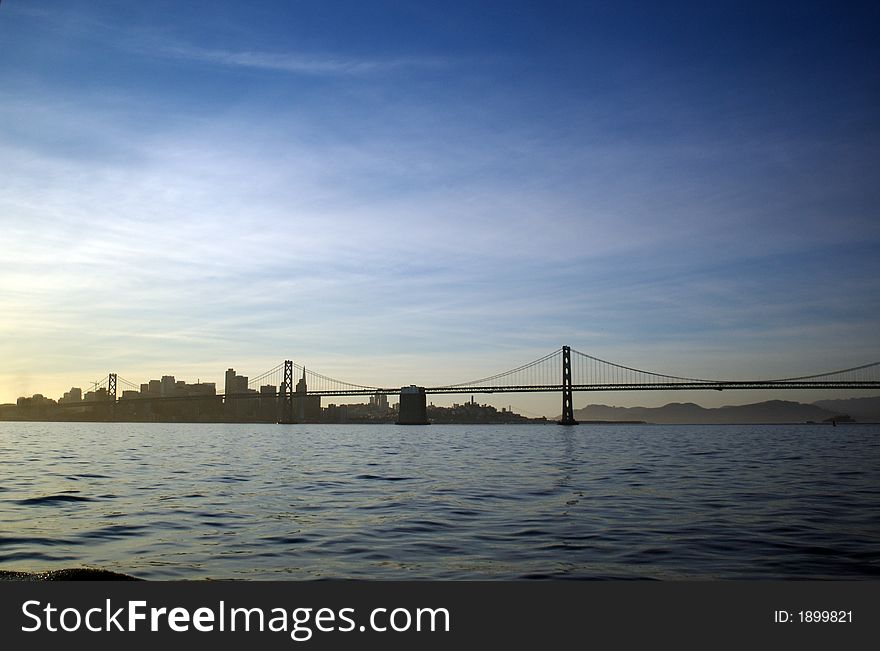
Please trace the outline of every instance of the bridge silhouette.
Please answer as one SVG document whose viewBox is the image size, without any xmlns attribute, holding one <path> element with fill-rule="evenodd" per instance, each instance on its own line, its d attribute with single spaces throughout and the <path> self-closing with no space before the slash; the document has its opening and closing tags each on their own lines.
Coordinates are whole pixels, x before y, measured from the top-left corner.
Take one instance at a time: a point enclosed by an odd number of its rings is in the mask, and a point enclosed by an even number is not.
<svg viewBox="0 0 880 651">
<path fill-rule="evenodd" d="M 225 403 L 241 400 L 272 401 L 280 423 L 297 422 L 297 402 L 306 396 L 319 397 L 400 395 L 401 424 L 422 424 L 427 422 L 425 415 L 425 396 L 429 394 L 454 394 L 540 392 L 559 392 L 562 397 L 562 417 L 559 424 L 574 425 L 573 392 L 613 391 L 728 390 L 799 390 L 880 389 L 880 362 L 805 376 L 770 379 L 732 380 L 685 377 L 643 370 L 610 362 L 563 346 L 548 355 L 500 373 L 465 382 L 432 386 L 375 386 L 353 383 L 325 376 L 288 360 L 249 380 L 247 392 L 213 393 L 208 396 L 147 396 L 117 395 L 118 386 L 133 392 L 141 387 L 111 372 L 100 381 L 91 383 L 94 387 L 93 395 L 101 395 L 100 399 L 73 403 L 80 406 L 135 401 L 170 401 L 208 399 L 221 400 Z M 294 377 L 301 379 L 298 388 L 294 386 Z"/>
</svg>

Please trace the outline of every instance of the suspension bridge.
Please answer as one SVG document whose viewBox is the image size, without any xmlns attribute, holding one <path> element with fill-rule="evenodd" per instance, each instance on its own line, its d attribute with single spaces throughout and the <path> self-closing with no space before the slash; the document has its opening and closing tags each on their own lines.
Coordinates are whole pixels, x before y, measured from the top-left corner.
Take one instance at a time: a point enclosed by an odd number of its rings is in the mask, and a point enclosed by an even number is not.
<svg viewBox="0 0 880 651">
<path fill-rule="evenodd" d="M 562 417 L 559 424 L 574 425 L 573 393 L 598 391 L 747 390 L 880 389 L 880 362 L 805 376 L 768 379 L 729 380 L 686 377 L 648 371 L 610 362 L 563 346 L 548 355 L 506 371 L 470 381 L 432 386 L 375 386 L 351 383 L 320 374 L 288 360 L 246 381 L 246 386 L 230 387 L 228 377 L 224 393 L 173 395 L 157 397 L 142 394 L 144 387 L 112 373 L 93 384 L 92 399 L 114 404 L 135 400 L 164 401 L 210 399 L 229 405 L 242 400 L 258 400 L 277 416 L 278 423 L 301 421 L 309 398 L 320 401 L 320 397 L 399 395 L 399 422 L 403 424 L 422 424 L 427 422 L 425 408 L 427 394 L 454 394 L 538 392 L 558 392 L 562 398 Z M 120 386 L 123 390 L 122 396 L 116 396 Z M 85 401 L 77 404 L 87 405 L 92 403 Z"/>
</svg>

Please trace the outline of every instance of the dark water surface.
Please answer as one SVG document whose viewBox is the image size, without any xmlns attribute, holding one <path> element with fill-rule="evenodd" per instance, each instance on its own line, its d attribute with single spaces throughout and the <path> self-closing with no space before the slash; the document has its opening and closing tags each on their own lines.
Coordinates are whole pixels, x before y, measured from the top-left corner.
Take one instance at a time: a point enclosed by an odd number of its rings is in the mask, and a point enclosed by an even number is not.
<svg viewBox="0 0 880 651">
<path fill-rule="evenodd" d="M 445 426 L 411 427 L 383 426 L 5 423 L 0 423 L 0 569 L 40 571 L 87 564 L 150 579 L 285 579 L 344 578 L 417 579 L 606 578 L 710 579 L 759 578 L 878 578 L 880 571 L 880 430 L 875 426 Z"/>
</svg>

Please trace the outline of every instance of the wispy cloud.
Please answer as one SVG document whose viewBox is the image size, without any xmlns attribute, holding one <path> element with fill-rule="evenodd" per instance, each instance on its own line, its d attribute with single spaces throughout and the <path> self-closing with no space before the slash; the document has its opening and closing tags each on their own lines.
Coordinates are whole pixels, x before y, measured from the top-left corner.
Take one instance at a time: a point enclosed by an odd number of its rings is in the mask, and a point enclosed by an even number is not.
<svg viewBox="0 0 880 651">
<path fill-rule="evenodd" d="M 243 51 L 202 48 L 192 45 L 153 41 L 150 47 L 128 46 L 140 53 L 232 68 L 245 68 L 283 72 L 292 74 L 316 76 L 347 75 L 360 75 L 412 68 L 437 68 L 448 64 L 448 59 L 420 57 L 360 58 L 292 52 Z"/>
<path fill-rule="evenodd" d="M 25 6 L 14 6 L 13 11 L 20 16 L 41 21 L 66 38 L 73 36 L 109 47 L 128 54 L 229 68 L 241 68 L 310 76 L 356 76 L 410 69 L 442 68 L 453 62 L 450 57 L 410 55 L 404 56 L 356 56 L 324 51 L 315 52 L 292 50 L 273 50 L 218 48 L 203 47 L 171 36 L 164 32 L 149 28 L 129 27 L 99 19 L 89 14 L 77 13 L 51 12 Z"/>
</svg>

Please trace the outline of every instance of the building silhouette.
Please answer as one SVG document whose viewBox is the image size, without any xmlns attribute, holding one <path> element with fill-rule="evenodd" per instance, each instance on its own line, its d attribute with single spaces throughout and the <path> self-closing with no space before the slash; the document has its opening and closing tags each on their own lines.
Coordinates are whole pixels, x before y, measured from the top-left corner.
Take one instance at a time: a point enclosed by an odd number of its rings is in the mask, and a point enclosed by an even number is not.
<svg viewBox="0 0 880 651">
<path fill-rule="evenodd" d="M 232 367 L 225 372 L 225 386 L 224 393 L 228 396 L 238 394 L 243 394 L 248 392 L 248 377 L 237 375 Z"/>
<path fill-rule="evenodd" d="M 65 404 L 76 403 L 82 402 L 83 397 L 81 388 L 76 387 L 72 387 L 68 392 L 65 392 L 58 402 L 61 404 Z"/>
<path fill-rule="evenodd" d="M 292 397 L 294 417 L 295 422 L 318 422 L 321 418 L 321 413 L 320 396 L 315 395 L 311 396 L 307 394 L 306 369 L 304 367 L 302 377 L 298 382 Z"/>
</svg>

